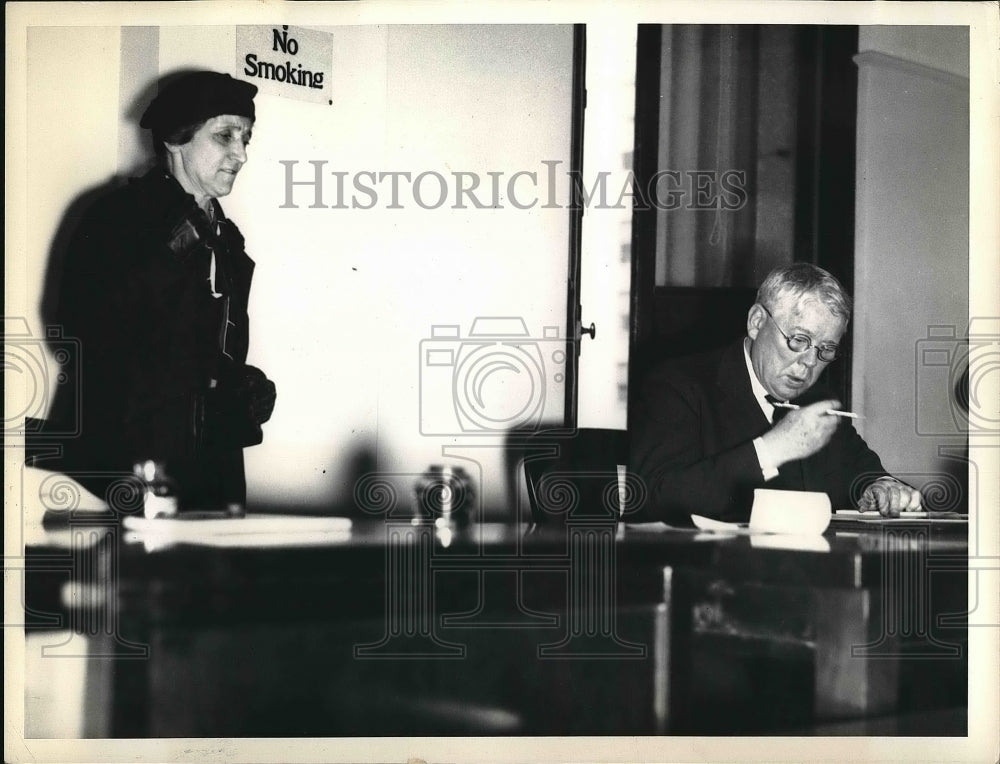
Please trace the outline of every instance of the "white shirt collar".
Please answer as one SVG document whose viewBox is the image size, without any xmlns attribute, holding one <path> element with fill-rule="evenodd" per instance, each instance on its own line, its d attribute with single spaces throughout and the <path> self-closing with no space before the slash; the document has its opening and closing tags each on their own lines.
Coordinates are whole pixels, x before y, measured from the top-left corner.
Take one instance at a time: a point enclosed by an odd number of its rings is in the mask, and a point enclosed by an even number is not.
<svg viewBox="0 0 1000 764">
<path fill-rule="evenodd" d="M 773 423 L 774 412 L 775 410 L 771 403 L 766 400 L 767 391 L 760 382 L 753 369 L 749 352 L 750 339 L 745 337 L 743 341 L 743 346 L 745 362 L 750 381 L 752 391 L 769 423 Z"/>
</svg>

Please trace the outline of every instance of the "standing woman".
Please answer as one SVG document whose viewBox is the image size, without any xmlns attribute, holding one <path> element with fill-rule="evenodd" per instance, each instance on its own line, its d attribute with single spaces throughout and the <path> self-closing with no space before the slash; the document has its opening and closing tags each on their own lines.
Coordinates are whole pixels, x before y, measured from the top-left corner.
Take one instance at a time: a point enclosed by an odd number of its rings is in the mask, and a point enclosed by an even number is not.
<svg viewBox="0 0 1000 764">
<path fill-rule="evenodd" d="M 187 72 L 164 85 L 141 118 L 140 125 L 151 130 L 159 165 L 98 201 L 81 218 L 67 252 L 58 311 L 65 336 L 79 338 L 78 384 L 62 386 L 79 392 L 79 436 L 65 444 L 63 469 L 98 494 L 134 465 L 151 460 L 164 465 L 186 507 L 239 511 L 245 506 L 246 490 L 242 448 L 262 442 L 262 424 L 269 419 L 275 402 L 275 385 L 258 369 L 245 363 L 248 351 L 248 300 L 254 264 L 244 250 L 244 240 L 235 224 L 226 217 L 218 200 L 229 193 L 245 161 L 255 118 L 255 86 L 214 71 Z M 69 409 L 57 400 L 50 418 L 65 417 Z"/>
</svg>

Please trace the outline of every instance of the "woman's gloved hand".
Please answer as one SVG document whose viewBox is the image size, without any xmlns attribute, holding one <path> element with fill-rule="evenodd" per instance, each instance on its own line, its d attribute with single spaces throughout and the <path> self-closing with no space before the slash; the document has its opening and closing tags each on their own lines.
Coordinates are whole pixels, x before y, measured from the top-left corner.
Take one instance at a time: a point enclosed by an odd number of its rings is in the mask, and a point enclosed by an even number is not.
<svg viewBox="0 0 1000 764">
<path fill-rule="evenodd" d="M 236 386 L 235 395 L 245 406 L 250 420 L 257 424 L 262 424 L 268 421 L 272 414 L 276 399 L 276 386 L 259 368 L 247 364 L 243 369 L 241 377 Z"/>
</svg>

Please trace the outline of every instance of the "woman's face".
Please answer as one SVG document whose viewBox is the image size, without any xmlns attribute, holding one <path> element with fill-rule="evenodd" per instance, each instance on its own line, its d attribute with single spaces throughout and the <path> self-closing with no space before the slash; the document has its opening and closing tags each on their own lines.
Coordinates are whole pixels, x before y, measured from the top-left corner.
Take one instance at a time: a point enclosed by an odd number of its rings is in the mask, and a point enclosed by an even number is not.
<svg viewBox="0 0 1000 764">
<path fill-rule="evenodd" d="M 168 168 L 185 190 L 193 195 L 200 205 L 208 198 L 220 198 L 231 192 L 236 176 L 247 159 L 246 149 L 251 137 L 253 121 L 246 117 L 233 115 L 220 115 L 209 119 L 199 128 L 187 143 L 179 144 L 166 143 Z"/>
</svg>

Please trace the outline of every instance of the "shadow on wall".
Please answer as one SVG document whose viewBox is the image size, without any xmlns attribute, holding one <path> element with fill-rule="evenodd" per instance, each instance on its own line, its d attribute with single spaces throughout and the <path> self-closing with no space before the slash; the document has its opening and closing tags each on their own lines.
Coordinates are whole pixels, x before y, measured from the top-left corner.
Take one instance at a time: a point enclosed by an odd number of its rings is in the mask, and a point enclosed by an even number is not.
<svg viewBox="0 0 1000 764">
<path fill-rule="evenodd" d="M 351 516 L 363 516 L 364 512 L 353 499 L 363 478 L 378 473 L 378 460 L 376 451 L 373 443 L 364 442 L 360 444 L 344 458 L 345 467 L 343 473 L 345 490 L 339 491 L 344 497 L 345 505 L 335 513 Z"/>
<path fill-rule="evenodd" d="M 157 163 L 151 137 L 149 137 L 149 153 L 128 168 L 119 168 L 119 172 L 104 182 L 82 192 L 70 203 L 55 233 L 50 247 L 39 310 L 44 326 L 58 326 L 58 307 L 67 249 L 83 213 L 98 199 L 116 188 L 125 184 L 128 178 L 141 176 Z M 134 100 L 126 109 L 124 115 L 125 121 L 138 129 L 141 116 L 159 91 L 161 86 L 195 70 L 191 69 L 181 69 L 152 81 L 140 91 Z"/>
<path fill-rule="evenodd" d="M 323 470 L 329 473 L 333 482 L 323 494 L 335 498 L 311 501 L 297 498 L 285 501 L 269 499 L 261 501 L 248 496 L 248 510 L 252 512 L 284 513 L 303 515 L 367 518 L 377 517 L 376 508 L 394 506 L 385 496 L 358 500 L 359 491 L 363 494 L 371 480 L 380 476 L 377 453 L 373 441 L 358 442 L 349 452 L 338 451 L 325 463 L 335 465 L 333 470 Z"/>
<path fill-rule="evenodd" d="M 87 210 L 100 198 L 124 184 L 124 180 L 116 175 L 105 182 L 81 192 L 69 205 L 53 237 L 49 252 L 39 307 L 39 312 L 44 325 L 48 327 L 59 326 L 58 309 L 62 282 L 65 269 L 67 250 L 83 214 Z"/>
<path fill-rule="evenodd" d="M 964 419 L 965 439 L 961 445 L 947 446 L 939 446 L 939 456 L 942 461 L 942 481 L 933 479 L 922 487 L 923 501 L 926 508 L 933 510 L 968 512 L 970 501 L 969 462 L 970 394 L 970 367 L 966 365 L 953 390 L 952 405 L 957 416 L 960 412 Z M 970 484 L 974 486 L 978 485 L 978 480 Z"/>
<path fill-rule="evenodd" d="M 30 438 L 26 442 L 26 455 L 29 464 L 56 470 L 65 469 L 64 459 L 69 459 L 68 452 L 73 451 L 78 434 L 80 409 L 85 392 L 80 374 L 82 352 L 76 327 L 67 324 L 60 306 L 64 299 L 67 279 L 79 279 L 91 275 L 90 266 L 85 262 L 70 262 L 68 258 L 72 242 L 86 213 L 103 198 L 127 184 L 129 177 L 142 175 L 157 163 L 150 143 L 150 152 L 131 168 L 79 193 L 68 205 L 53 235 L 49 249 L 38 308 L 45 331 L 48 354 L 59 365 L 58 384 L 44 420 L 34 420 L 25 424 Z M 154 80 L 141 92 L 125 112 L 125 120 L 136 127 L 147 105 L 155 96 L 159 85 Z M 85 488 L 102 498 L 120 474 L 96 474 L 92 475 L 82 474 L 76 478 Z"/>
<path fill-rule="evenodd" d="M 978 490 L 979 480 L 976 463 L 969 459 L 969 435 L 976 432 L 976 414 L 970 411 L 970 391 L 969 368 L 967 363 L 950 392 L 950 400 L 946 401 L 956 429 L 953 433 L 943 434 L 937 439 L 936 451 L 932 469 L 928 472 L 900 474 L 899 478 L 921 489 L 923 508 L 930 511 L 953 511 L 968 513 L 970 504 L 977 503 L 971 494 Z"/>
</svg>

